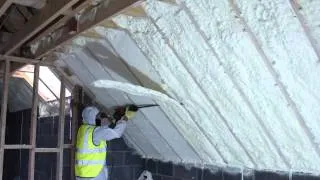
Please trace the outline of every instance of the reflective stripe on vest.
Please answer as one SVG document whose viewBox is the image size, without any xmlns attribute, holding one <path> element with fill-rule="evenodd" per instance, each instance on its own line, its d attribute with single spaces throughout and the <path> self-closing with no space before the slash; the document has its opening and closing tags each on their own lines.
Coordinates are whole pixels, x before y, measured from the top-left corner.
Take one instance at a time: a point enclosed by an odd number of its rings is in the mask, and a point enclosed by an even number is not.
<svg viewBox="0 0 320 180">
<path fill-rule="evenodd" d="M 86 178 L 93 178 L 99 175 L 99 174 L 102 170 L 105 164 L 106 160 L 107 152 L 106 153 L 107 149 L 106 150 L 107 145 L 105 141 L 101 141 L 99 145 L 95 145 L 93 141 L 93 133 L 96 126 L 84 125 L 83 125 L 78 129 L 76 149 L 77 148 L 76 152 L 75 165 L 75 175 L 79 177 Z"/>
</svg>

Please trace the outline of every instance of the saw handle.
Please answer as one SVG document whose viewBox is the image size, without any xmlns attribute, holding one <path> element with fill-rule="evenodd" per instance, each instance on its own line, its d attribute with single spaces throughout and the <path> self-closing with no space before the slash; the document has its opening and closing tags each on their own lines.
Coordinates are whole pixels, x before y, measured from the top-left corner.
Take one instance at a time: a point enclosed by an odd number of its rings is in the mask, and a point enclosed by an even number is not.
<svg viewBox="0 0 320 180">
<path fill-rule="evenodd" d="M 139 110 L 138 106 L 134 105 L 129 105 L 125 106 L 122 106 L 115 109 L 115 111 L 113 115 L 113 119 L 114 119 L 112 123 L 108 126 L 111 128 L 114 128 L 116 125 L 117 121 L 118 121 L 123 118 L 122 117 L 126 115 L 127 111 L 136 112 Z"/>
</svg>

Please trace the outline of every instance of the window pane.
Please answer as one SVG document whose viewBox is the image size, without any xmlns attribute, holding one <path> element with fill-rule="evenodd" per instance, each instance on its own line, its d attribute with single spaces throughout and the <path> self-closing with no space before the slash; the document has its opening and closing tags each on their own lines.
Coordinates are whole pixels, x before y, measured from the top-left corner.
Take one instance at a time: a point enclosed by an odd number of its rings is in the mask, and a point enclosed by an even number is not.
<svg viewBox="0 0 320 180">
<path fill-rule="evenodd" d="M 53 73 L 48 67 L 41 66 L 40 69 L 40 78 L 51 90 L 57 97 L 60 97 L 60 87 L 61 83 L 60 81 Z"/>
<path fill-rule="evenodd" d="M 56 180 L 56 170 L 57 154 L 55 153 L 36 153 L 35 166 L 35 180 Z"/>
<path fill-rule="evenodd" d="M 26 65 L 21 68 L 17 70 L 19 71 L 24 72 L 29 72 L 33 73 L 34 71 L 34 65 Z"/>
<path fill-rule="evenodd" d="M 60 90 L 61 82 L 56 76 L 48 67 L 42 66 L 41 65 L 39 74 L 40 78 L 39 87 L 39 94 L 44 101 L 49 101 L 58 100 L 56 99 L 60 97 Z M 33 85 L 33 79 L 34 75 L 33 70 L 34 72 L 34 65 L 27 65 L 17 70 L 13 75 L 14 77 L 21 78 L 25 79 L 32 88 Z M 66 87 L 66 91 L 65 96 L 67 97 L 71 97 L 71 93 Z"/>
<path fill-rule="evenodd" d="M 52 92 L 46 87 L 42 81 L 39 81 L 39 94 L 43 99 L 45 101 L 51 101 L 56 100 L 56 98 Z"/>
</svg>

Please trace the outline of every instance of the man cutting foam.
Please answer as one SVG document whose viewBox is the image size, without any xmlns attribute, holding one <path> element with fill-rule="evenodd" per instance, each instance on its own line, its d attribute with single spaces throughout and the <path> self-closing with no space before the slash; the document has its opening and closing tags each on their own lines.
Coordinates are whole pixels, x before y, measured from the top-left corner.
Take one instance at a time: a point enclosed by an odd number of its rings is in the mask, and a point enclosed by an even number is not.
<svg viewBox="0 0 320 180">
<path fill-rule="evenodd" d="M 126 108 L 123 116 L 115 123 L 115 127 L 110 128 L 108 123 L 104 124 L 100 127 L 97 123 L 97 120 L 105 121 L 105 118 L 101 117 L 101 114 L 97 108 L 91 106 L 85 108 L 82 113 L 83 123 L 78 130 L 76 147 L 75 170 L 76 180 L 108 180 L 108 171 L 106 166 L 107 148 L 107 142 L 113 139 L 120 138 L 123 134 L 126 128 L 127 124 L 127 120 L 132 119 L 135 115 L 136 111 L 132 111 L 128 108 Z"/>
</svg>

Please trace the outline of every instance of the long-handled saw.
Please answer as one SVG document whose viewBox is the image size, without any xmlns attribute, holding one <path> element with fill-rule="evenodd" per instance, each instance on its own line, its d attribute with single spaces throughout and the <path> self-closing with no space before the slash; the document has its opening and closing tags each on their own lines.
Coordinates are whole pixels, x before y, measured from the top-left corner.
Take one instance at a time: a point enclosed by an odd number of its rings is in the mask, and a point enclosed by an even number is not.
<svg viewBox="0 0 320 180">
<path fill-rule="evenodd" d="M 126 113 L 128 110 L 133 112 L 137 112 L 139 109 L 146 108 L 155 107 L 160 105 L 156 104 L 145 104 L 141 105 L 129 104 L 128 105 L 120 106 L 115 108 L 111 118 L 112 119 L 112 123 L 108 126 L 111 128 L 114 128 L 116 124 L 116 122 L 120 120 Z M 105 113 L 105 118 L 110 118 L 110 116 L 106 114 Z M 101 118 L 104 118 L 104 115 L 102 114 Z"/>
<path fill-rule="evenodd" d="M 138 105 L 131 104 L 127 105 L 115 108 L 114 115 L 113 113 L 113 118 L 117 121 L 119 120 L 125 115 L 126 111 L 127 110 L 135 112 L 137 112 L 139 109 L 153 107 L 158 106 L 160 106 L 156 104 L 152 104 Z"/>
</svg>

